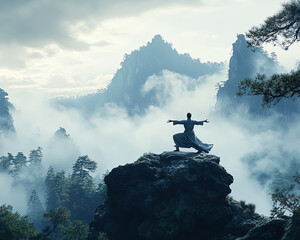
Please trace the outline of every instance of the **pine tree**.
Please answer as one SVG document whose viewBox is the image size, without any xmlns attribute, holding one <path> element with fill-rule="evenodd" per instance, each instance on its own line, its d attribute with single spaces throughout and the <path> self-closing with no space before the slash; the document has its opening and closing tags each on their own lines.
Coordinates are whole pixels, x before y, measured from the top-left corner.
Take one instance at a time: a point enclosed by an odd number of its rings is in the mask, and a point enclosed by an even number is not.
<svg viewBox="0 0 300 240">
<path fill-rule="evenodd" d="M 17 156 L 13 159 L 13 168 L 12 173 L 14 176 L 18 174 L 25 165 L 26 167 L 27 160 L 26 156 L 21 152 L 18 152 Z"/>
<path fill-rule="evenodd" d="M 64 225 L 70 224 L 70 219 L 69 221 L 70 213 L 67 209 L 63 207 L 59 207 L 51 210 L 48 212 L 44 213 L 44 215 L 43 216 L 51 223 L 52 227 L 48 225 L 43 229 L 43 233 L 42 234 L 43 238 L 41 239 L 61 239 L 59 238 L 49 238 L 56 233 L 60 234 L 59 233 L 58 228 L 59 228 Z"/>
<path fill-rule="evenodd" d="M 53 168 L 49 167 L 47 174 L 45 183 L 46 185 L 46 207 L 47 211 L 51 211 L 51 210 L 56 208 L 63 207 L 67 208 L 71 212 L 71 221 L 80 220 L 85 223 L 89 223 L 92 218 L 94 214 L 94 209 L 100 204 L 102 200 L 99 192 L 103 192 L 103 189 L 97 188 L 94 182 L 93 177 L 89 174 L 95 171 L 97 166 L 96 162 L 92 161 L 88 156 L 80 156 L 75 163 L 73 167 L 73 174 L 66 178 L 65 171 L 55 172 Z"/>
<path fill-rule="evenodd" d="M 6 163 L 6 157 L 5 156 L 1 156 L 0 159 L 0 171 L 4 171 L 6 169 L 6 165 L 7 161 Z"/>
<path fill-rule="evenodd" d="M 300 11 L 300 0 L 291 0 L 291 1 L 283 4 L 281 11 L 265 20 L 265 22 L 258 27 L 252 27 L 246 35 L 248 39 L 247 43 L 255 49 L 265 43 L 272 43 L 275 45 L 279 45 L 286 50 L 293 44 L 300 41 L 300 19 L 299 15 Z M 288 74 L 275 74 L 268 78 L 265 74 L 257 74 L 256 79 L 250 79 L 248 78 L 242 81 L 239 85 L 239 90 L 237 94 L 238 96 L 247 95 L 263 95 L 263 104 L 269 104 L 271 103 L 276 104 L 285 98 L 294 100 L 300 97 L 300 69 L 299 69 Z"/>
<path fill-rule="evenodd" d="M 12 206 L 8 205 L 9 206 L 3 205 L 1 206 L 0 207 L 0 239 L 7 240 L 14 240 L 18 239 L 27 240 L 38 239 L 35 237 L 39 234 L 36 233 L 32 224 L 28 222 L 27 217 L 23 217 L 17 212 L 14 213 L 13 210 Z"/>
<path fill-rule="evenodd" d="M 291 1 L 283 4 L 281 11 L 265 20 L 265 22 L 258 27 L 254 27 L 246 34 L 248 39 L 248 44 L 255 49 L 265 43 L 272 43 L 275 45 L 279 45 L 286 50 L 293 44 L 300 41 L 300 0 L 291 0 Z M 276 104 L 285 98 L 290 99 L 295 99 L 300 98 L 300 69 L 298 65 L 298 69 L 288 74 L 275 74 L 267 79 L 266 75 L 258 74 L 255 79 L 244 79 L 239 85 L 239 91 L 237 95 L 263 95 L 263 104 Z M 271 194 L 273 204 L 273 208 L 271 211 L 271 216 L 282 216 L 286 211 L 294 215 L 300 215 L 300 197 L 299 193 L 300 175 L 298 172 L 293 177 L 294 183 L 289 182 L 277 173 L 277 182 L 273 183 Z M 298 190 L 295 183 L 297 183 Z"/>
<path fill-rule="evenodd" d="M 29 162 L 31 165 L 35 165 L 36 166 L 41 164 L 43 155 L 42 152 L 42 148 L 40 147 L 39 146 L 37 150 L 32 150 L 29 155 Z"/>
<path fill-rule="evenodd" d="M 46 207 L 47 211 L 48 211 L 57 207 L 57 203 L 55 191 L 55 174 L 54 170 L 52 166 L 50 166 L 47 173 L 45 182 L 46 188 Z"/>
<path fill-rule="evenodd" d="M 49 211 L 58 207 L 65 207 L 67 202 L 68 202 L 69 197 L 68 192 L 68 180 L 65 175 L 65 171 L 62 171 L 55 173 L 51 165 L 48 170 L 45 182 L 46 186 L 46 192 L 47 196 L 46 201 L 46 209 Z"/>
<path fill-rule="evenodd" d="M 93 211 L 90 210 L 97 207 L 100 202 L 100 198 L 99 193 L 96 189 L 93 179 L 90 174 L 90 172 L 94 172 L 96 170 L 97 164 L 93 161 L 87 156 L 80 156 L 77 160 L 73 167 L 73 172 L 70 180 L 69 187 L 70 200 L 68 204 L 68 208 L 70 209 L 73 220 L 78 219 L 82 220 L 87 223 L 90 221 L 93 216 Z M 89 208 L 85 207 L 89 205 Z"/>
<path fill-rule="evenodd" d="M 31 195 L 27 204 L 27 210 L 28 220 L 35 225 L 35 228 L 40 231 L 44 227 L 45 223 L 44 218 L 43 220 L 44 208 L 37 194 L 36 190 L 33 190 Z"/>
<path fill-rule="evenodd" d="M 3 171 L 9 171 L 10 167 L 11 169 L 12 161 L 12 155 L 10 154 L 9 153 L 7 157 L 5 156 L 1 156 L 0 159 L 0 169 Z"/>
<path fill-rule="evenodd" d="M 82 223 L 84 222 L 77 220 L 75 220 L 74 223 L 70 223 L 66 226 L 62 226 L 60 227 L 60 231 L 62 234 L 64 238 L 62 239 L 67 240 L 86 240 L 88 236 L 89 230 L 89 226 Z"/>
<path fill-rule="evenodd" d="M 296 214 L 300 215 L 300 197 L 299 193 L 300 185 L 300 173 L 298 171 L 293 177 L 293 178 L 292 182 L 291 180 L 284 179 L 280 176 L 279 175 L 280 184 L 276 186 L 275 187 L 274 185 L 275 189 L 272 189 L 271 195 L 273 203 L 273 207 L 271 211 L 271 217 L 275 217 L 282 216 L 287 212 L 287 213 L 295 215 Z"/>
<path fill-rule="evenodd" d="M 4 163 L 4 169 L 8 170 L 11 175 L 13 172 L 13 165 L 15 160 L 14 156 L 10 153 L 8 153 Z"/>
<path fill-rule="evenodd" d="M 77 160 L 73 167 L 73 171 L 72 178 L 74 179 L 76 178 L 81 181 L 88 181 L 92 179 L 92 178 L 89 173 L 89 172 L 93 172 L 96 170 L 97 166 L 96 162 L 91 160 L 87 155 L 83 156 L 80 156 Z"/>
<path fill-rule="evenodd" d="M 264 23 L 257 27 L 252 27 L 247 34 L 249 46 L 256 47 L 260 46 L 264 43 L 272 43 L 275 45 L 279 45 L 286 50 L 294 43 L 300 41 L 300 20 L 299 16 L 300 10 L 300 0 L 290 0 L 292 1 L 283 4 L 281 11 L 265 20 Z"/>
</svg>

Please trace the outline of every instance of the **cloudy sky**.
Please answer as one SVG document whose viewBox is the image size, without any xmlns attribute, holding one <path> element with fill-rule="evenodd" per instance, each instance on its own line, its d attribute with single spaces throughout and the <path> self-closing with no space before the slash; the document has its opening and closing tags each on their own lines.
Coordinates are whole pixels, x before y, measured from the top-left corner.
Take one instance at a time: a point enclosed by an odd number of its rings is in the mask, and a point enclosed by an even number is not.
<svg viewBox="0 0 300 240">
<path fill-rule="evenodd" d="M 189 106 L 186 110 L 192 112 L 199 120 L 208 116 L 215 103 L 215 85 L 219 82 L 226 80 L 227 68 L 219 75 L 210 76 L 202 87 L 189 91 L 182 83 L 183 76 L 168 72 L 163 73 L 164 82 L 156 76 L 149 79 L 153 86 L 163 82 L 173 95 L 163 109 L 153 108 L 143 118 L 130 119 L 118 109 L 110 119 L 91 119 L 92 125 L 74 112 L 58 112 L 43 102 L 43 98 L 63 95 L 72 96 L 94 92 L 100 88 L 106 87 L 123 60 L 124 54 L 129 53 L 150 41 L 158 33 L 181 53 L 188 53 L 194 58 L 199 58 L 202 62 L 211 61 L 222 62 L 229 61 L 232 51 L 232 44 L 236 39 L 237 34 L 244 33 L 253 26 L 261 23 L 267 18 L 281 9 L 282 0 L 141 0 L 91 0 L 87 1 L 71 0 L 0 0 L 0 87 L 9 93 L 10 100 L 17 109 L 13 115 L 18 135 L 18 139 L 8 140 L 0 145 L 0 153 L 4 155 L 8 152 L 16 153 L 22 150 L 25 154 L 41 145 L 47 146 L 47 141 L 60 126 L 64 126 L 71 135 L 76 146 L 80 146 L 80 154 L 89 154 L 93 160 L 101 159 L 97 162 L 102 171 L 136 159 L 144 152 L 160 152 L 173 149 L 172 134 L 182 130 L 166 124 L 166 119 L 182 116 L 182 110 Z M 221 156 L 222 164 L 236 179 L 232 187 L 234 197 L 256 203 L 258 211 L 267 214 L 271 205 L 267 190 L 258 186 L 257 182 L 249 179 L 243 164 L 238 160 L 247 153 L 261 148 L 274 149 L 274 139 L 283 139 L 274 133 L 254 133 L 239 126 L 234 122 L 227 122 L 212 116 L 211 123 L 201 130 L 201 139 L 210 143 L 215 143 L 212 153 Z M 286 52 L 277 47 L 265 46 L 268 51 L 277 53 L 279 62 L 288 70 L 293 69 L 299 58 L 300 44 L 295 44 Z M 20 191 L 15 191 L 6 184 L 8 199 L 0 198 L 0 203 L 12 203 L 17 206 L 13 199 L 19 199 L 20 209 L 26 209 L 26 196 L 19 197 Z M 70 170 L 75 158 L 71 158 L 70 163 L 52 162 L 45 149 L 46 164 L 66 165 Z M 12 182 L 12 180 L 0 175 L 1 182 Z M 270 137 L 267 144 L 265 134 Z M 199 106 L 198 101 L 205 104 Z M 293 130 L 300 129 L 297 125 Z M 186 101 L 180 101 L 183 96 Z"/>
<path fill-rule="evenodd" d="M 188 1 L 182 0 L 125 0 L 91 0 L 87 1 L 71 0 L 62 1 L 58 0 L 16 0 L 12 1 L 0 0 L 0 87 L 5 89 L 13 99 L 14 94 L 28 90 L 37 90 L 48 96 L 84 94 L 106 86 L 113 75 L 119 67 L 125 53 L 129 53 L 150 41 L 157 34 L 161 34 L 166 41 L 171 42 L 180 53 L 188 53 L 194 58 L 198 58 L 202 61 L 228 61 L 231 53 L 232 44 L 236 39 L 237 34 L 246 32 L 251 26 L 259 24 L 267 17 L 277 12 L 281 8 L 282 0 L 195 0 Z M 296 53 L 300 50 L 299 46 L 294 46 L 287 52 L 280 49 L 266 46 L 268 50 L 278 53 L 280 63 L 288 69 L 294 68 L 297 61 Z"/>
</svg>

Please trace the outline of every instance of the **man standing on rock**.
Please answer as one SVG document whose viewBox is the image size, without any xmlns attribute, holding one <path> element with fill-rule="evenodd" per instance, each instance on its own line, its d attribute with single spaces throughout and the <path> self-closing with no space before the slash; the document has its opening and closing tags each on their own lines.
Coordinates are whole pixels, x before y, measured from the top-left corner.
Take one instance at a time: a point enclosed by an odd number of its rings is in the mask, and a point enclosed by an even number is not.
<svg viewBox="0 0 300 240">
<path fill-rule="evenodd" d="M 175 120 L 168 120 L 167 123 L 173 122 L 173 125 L 179 124 L 183 124 L 185 129 L 184 133 L 180 133 L 173 135 L 173 139 L 175 143 L 176 150 L 174 151 L 179 151 L 179 147 L 184 148 L 190 148 L 192 147 L 194 148 L 199 151 L 197 153 L 205 152 L 208 153 L 211 149 L 213 146 L 213 144 L 206 144 L 200 141 L 196 136 L 193 130 L 195 124 L 196 125 L 203 125 L 203 123 L 210 123 L 207 119 L 203 121 L 197 121 L 191 120 L 192 113 L 187 113 L 187 120 L 183 120 L 179 121 Z"/>
</svg>

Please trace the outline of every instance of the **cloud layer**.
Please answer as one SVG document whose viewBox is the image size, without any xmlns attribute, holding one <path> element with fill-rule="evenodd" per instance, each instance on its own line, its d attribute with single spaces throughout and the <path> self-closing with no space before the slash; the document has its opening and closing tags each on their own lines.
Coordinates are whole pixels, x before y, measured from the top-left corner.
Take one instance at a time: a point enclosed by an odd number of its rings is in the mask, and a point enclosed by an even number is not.
<svg viewBox="0 0 300 240">
<path fill-rule="evenodd" d="M 149 78 L 143 91 L 148 91 L 159 86 L 161 90 L 157 96 L 162 104 L 162 108 L 154 107 L 150 108 L 146 115 L 129 118 L 123 109 L 108 105 L 109 113 L 107 117 L 100 116 L 87 120 L 73 111 L 61 112 L 51 109 L 45 96 L 56 95 L 73 95 L 96 91 L 97 88 L 105 87 L 120 64 L 124 52 L 128 53 L 144 44 L 158 33 L 174 44 L 180 52 L 190 52 L 192 56 L 207 60 L 222 61 L 229 58 L 231 43 L 235 41 L 236 34 L 244 32 L 252 25 L 258 24 L 279 7 L 281 1 L 248 1 L 244 0 L 216 1 L 187 1 L 182 0 L 170 1 L 142 1 L 130 0 L 125 2 L 120 0 L 111 1 L 95 0 L 84 2 L 78 0 L 68 1 L 49 0 L 7 1 L 0 1 L 0 85 L 9 93 L 11 101 L 17 109 L 14 114 L 15 124 L 18 134 L 16 138 L 0 140 L 0 155 L 4 155 L 8 152 L 16 153 L 22 150 L 27 156 L 30 150 L 42 145 L 45 154 L 44 158 L 45 170 L 50 165 L 54 165 L 57 169 L 64 168 L 69 172 L 78 155 L 88 154 L 92 159 L 98 162 L 99 171 L 103 172 L 121 164 L 134 161 L 145 152 L 160 152 L 173 149 L 172 135 L 183 130 L 180 126 L 173 126 L 166 123 L 167 119 L 184 119 L 187 112 L 192 112 L 195 119 L 203 120 L 208 117 L 211 122 L 194 130 L 202 142 L 215 143 L 212 153 L 221 156 L 221 163 L 235 178 L 232 194 L 235 198 L 256 203 L 258 211 L 267 214 L 271 205 L 267 190 L 254 179 L 241 159 L 246 153 L 261 152 L 265 145 L 270 151 L 283 145 L 288 141 L 291 131 L 286 136 L 275 130 L 271 132 L 258 132 L 259 126 L 272 123 L 271 119 L 260 122 L 237 116 L 229 121 L 212 113 L 215 101 L 215 83 L 228 79 L 225 73 L 205 78 L 203 84 L 190 89 L 187 84 L 197 81 L 168 71 Z M 18 209 L 25 209 L 26 192 L 11 188 L 12 179 L 0 175 L 6 195 L 0 197 L 0 203 L 11 203 Z M 57 147 L 50 142 L 54 132 L 60 127 L 65 127 L 72 139 L 72 143 Z M 298 58 L 296 45 L 295 48 L 281 54 L 289 62 Z M 272 157 L 258 165 L 272 164 Z M 293 144 L 298 145 L 297 138 L 292 136 Z M 255 19 L 251 19 L 255 10 Z M 299 128 L 295 123 L 294 128 Z"/>
<path fill-rule="evenodd" d="M 185 119 L 186 113 L 191 111 L 194 119 L 201 120 L 208 118 L 211 122 L 202 126 L 195 128 L 196 135 L 205 143 L 215 143 L 211 153 L 221 157 L 221 163 L 229 173 L 233 175 L 235 180 L 232 186 L 232 196 L 238 200 L 245 200 L 256 204 L 258 212 L 268 214 L 271 207 L 270 199 L 266 187 L 261 186 L 251 175 L 246 166 L 241 160 L 244 155 L 253 151 L 260 150 L 266 143 L 272 147 L 273 137 L 266 138 L 267 132 L 255 132 L 251 127 L 252 121 L 239 117 L 233 120 L 228 120 L 213 113 L 213 108 L 215 103 L 216 85 L 220 79 L 226 78 L 226 71 L 219 75 L 207 76 L 202 77 L 200 85 L 195 85 L 192 89 L 189 85 L 199 81 L 174 73 L 166 71 L 161 74 L 151 76 L 145 84 L 144 91 L 149 90 L 158 85 L 162 89 L 157 96 L 162 105 L 158 107 L 151 107 L 144 116 L 128 117 L 124 110 L 115 106 L 108 105 L 108 115 L 90 118 L 81 116 L 72 111 L 60 112 L 51 108 L 42 96 L 34 94 L 19 96 L 19 101 L 15 102 L 17 110 L 14 114 L 16 129 L 18 133 L 17 137 L 10 140 L 1 139 L 0 156 L 9 152 L 15 153 L 22 151 L 27 155 L 29 151 L 40 146 L 44 148 L 44 166 L 45 172 L 50 164 L 58 170 L 64 168 L 68 173 L 79 155 L 87 155 L 98 163 L 98 174 L 117 166 L 137 160 L 143 153 L 148 152 L 160 153 L 164 151 L 172 151 L 175 147 L 171 135 L 183 131 L 182 126 L 174 126 L 165 122 L 169 119 Z M 60 127 L 64 127 L 71 136 L 72 142 L 65 145 L 53 143 L 53 134 Z M 9 196 L 1 199 L 0 203 L 11 200 Z M 16 206 L 20 206 L 21 202 L 26 201 L 25 196 L 20 201 Z M 7 192 L 14 192 L 13 188 L 8 188 Z M 181 149 L 188 151 L 195 151 L 192 149 Z"/>
</svg>

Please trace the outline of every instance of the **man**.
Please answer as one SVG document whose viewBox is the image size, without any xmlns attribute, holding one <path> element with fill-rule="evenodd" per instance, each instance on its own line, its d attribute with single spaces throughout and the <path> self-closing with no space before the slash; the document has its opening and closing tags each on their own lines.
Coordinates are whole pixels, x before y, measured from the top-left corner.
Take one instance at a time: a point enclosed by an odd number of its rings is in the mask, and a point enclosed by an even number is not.
<svg viewBox="0 0 300 240">
<path fill-rule="evenodd" d="M 192 113 L 187 113 L 187 120 L 183 120 L 179 121 L 175 120 L 168 120 L 167 123 L 173 122 L 173 125 L 179 124 L 183 124 L 185 129 L 184 133 L 180 133 L 173 135 L 173 139 L 175 143 L 176 150 L 174 151 L 179 151 L 179 148 L 190 148 L 192 147 L 194 148 L 199 151 L 197 153 L 205 152 L 208 153 L 211 149 L 213 146 L 213 144 L 206 144 L 200 141 L 196 136 L 193 130 L 194 129 L 194 125 L 203 125 L 203 123 L 210 123 L 207 119 L 203 121 L 197 121 L 191 120 Z"/>
</svg>

